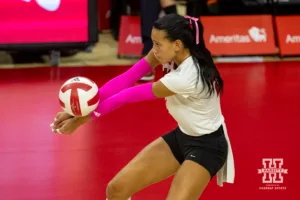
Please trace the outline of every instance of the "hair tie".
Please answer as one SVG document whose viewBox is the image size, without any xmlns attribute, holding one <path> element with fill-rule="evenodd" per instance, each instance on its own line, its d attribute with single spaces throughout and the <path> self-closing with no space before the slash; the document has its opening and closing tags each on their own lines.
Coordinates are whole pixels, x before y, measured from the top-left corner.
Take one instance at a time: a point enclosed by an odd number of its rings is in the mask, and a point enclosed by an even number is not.
<svg viewBox="0 0 300 200">
<path fill-rule="evenodd" d="M 189 16 L 185 16 L 186 19 L 190 19 L 189 20 L 190 25 L 192 25 L 192 21 L 196 22 L 195 23 L 196 29 L 196 43 L 198 46 L 199 42 L 199 29 L 197 21 L 200 21 L 198 20 L 200 19 Z"/>
</svg>

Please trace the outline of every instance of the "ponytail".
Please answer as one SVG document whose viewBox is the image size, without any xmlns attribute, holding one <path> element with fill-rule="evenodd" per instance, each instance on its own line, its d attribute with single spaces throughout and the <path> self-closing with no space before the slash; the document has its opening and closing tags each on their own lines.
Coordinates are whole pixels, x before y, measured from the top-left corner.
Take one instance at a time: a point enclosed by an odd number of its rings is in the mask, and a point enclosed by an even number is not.
<svg viewBox="0 0 300 200">
<path fill-rule="evenodd" d="M 203 39 L 203 27 L 198 18 L 193 18 L 189 16 L 185 16 L 187 17 L 185 18 L 189 20 L 190 27 L 194 36 L 194 42 L 192 46 L 190 48 L 190 52 L 196 65 L 198 76 L 196 84 L 198 85 L 198 80 L 199 82 L 200 76 L 203 84 L 203 88 L 201 92 L 203 92 L 206 88 L 207 86 L 207 92 L 209 96 L 209 97 L 216 92 L 217 92 L 217 96 L 218 95 L 223 92 L 223 88 L 224 84 L 219 72 L 214 63 L 210 51 L 206 48 L 205 43 Z M 200 30 L 202 30 L 201 34 Z"/>
</svg>

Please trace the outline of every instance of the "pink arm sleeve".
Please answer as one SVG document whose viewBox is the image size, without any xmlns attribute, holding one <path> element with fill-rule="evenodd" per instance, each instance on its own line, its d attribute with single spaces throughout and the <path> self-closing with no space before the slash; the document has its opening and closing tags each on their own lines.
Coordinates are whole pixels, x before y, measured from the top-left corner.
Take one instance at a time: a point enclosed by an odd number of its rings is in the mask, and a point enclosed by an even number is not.
<svg viewBox="0 0 300 200">
<path fill-rule="evenodd" d="M 139 61 L 133 66 L 128 70 L 122 74 L 114 78 L 109 81 L 99 89 L 100 102 L 101 101 L 103 101 L 108 98 L 129 87 L 130 87 L 144 76 L 149 73 L 153 71 L 151 67 L 145 59 L 146 58 L 143 58 Z"/>
<path fill-rule="evenodd" d="M 95 111 L 90 114 L 94 118 L 101 117 L 99 116 L 104 115 L 124 105 L 131 103 L 149 100 L 157 99 L 157 97 L 153 95 L 152 88 L 152 83 L 149 83 L 137 86 L 122 90 L 122 91 L 99 103 L 99 104 Z"/>
</svg>

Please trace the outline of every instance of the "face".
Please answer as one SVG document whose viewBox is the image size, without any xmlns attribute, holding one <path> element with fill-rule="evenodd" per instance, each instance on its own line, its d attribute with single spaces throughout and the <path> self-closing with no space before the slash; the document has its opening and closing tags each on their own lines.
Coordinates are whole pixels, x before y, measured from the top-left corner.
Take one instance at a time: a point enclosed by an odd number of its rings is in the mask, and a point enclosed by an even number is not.
<svg viewBox="0 0 300 200">
<path fill-rule="evenodd" d="M 167 39 L 165 31 L 153 28 L 152 31 L 151 38 L 152 36 L 153 46 L 153 50 L 156 57 L 162 64 L 172 61 L 173 61 L 176 56 L 176 54 L 179 50 L 180 49 L 179 41 L 176 41 L 172 42 Z"/>
</svg>

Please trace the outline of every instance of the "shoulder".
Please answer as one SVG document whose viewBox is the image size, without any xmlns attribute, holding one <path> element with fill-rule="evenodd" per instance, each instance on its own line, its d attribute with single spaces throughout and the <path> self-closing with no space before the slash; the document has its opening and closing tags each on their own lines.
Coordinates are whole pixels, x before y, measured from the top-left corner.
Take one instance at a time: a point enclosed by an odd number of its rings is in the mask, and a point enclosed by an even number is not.
<svg viewBox="0 0 300 200">
<path fill-rule="evenodd" d="M 194 92 L 197 86 L 196 82 L 200 83 L 202 81 L 197 81 L 199 78 L 197 67 L 194 62 L 192 58 L 193 57 L 190 57 L 182 63 L 178 68 L 172 71 L 167 74 L 162 78 L 160 80 L 164 85 L 172 91 L 176 93 L 190 93 Z"/>
<path fill-rule="evenodd" d="M 198 74 L 197 66 L 192 57 L 190 57 L 188 58 L 174 70 L 173 70 L 165 75 L 164 78 L 165 79 L 178 79 L 176 80 L 183 84 L 186 83 L 186 84 L 194 82 L 194 85 L 199 77 Z"/>
<path fill-rule="evenodd" d="M 173 69 L 168 73 L 164 76 L 179 76 L 183 78 L 186 77 L 190 78 L 191 77 L 196 77 L 197 75 L 197 68 L 196 64 L 193 59 L 194 58 L 190 57 L 188 58 L 180 64 L 177 68 Z"/>
</svg>

